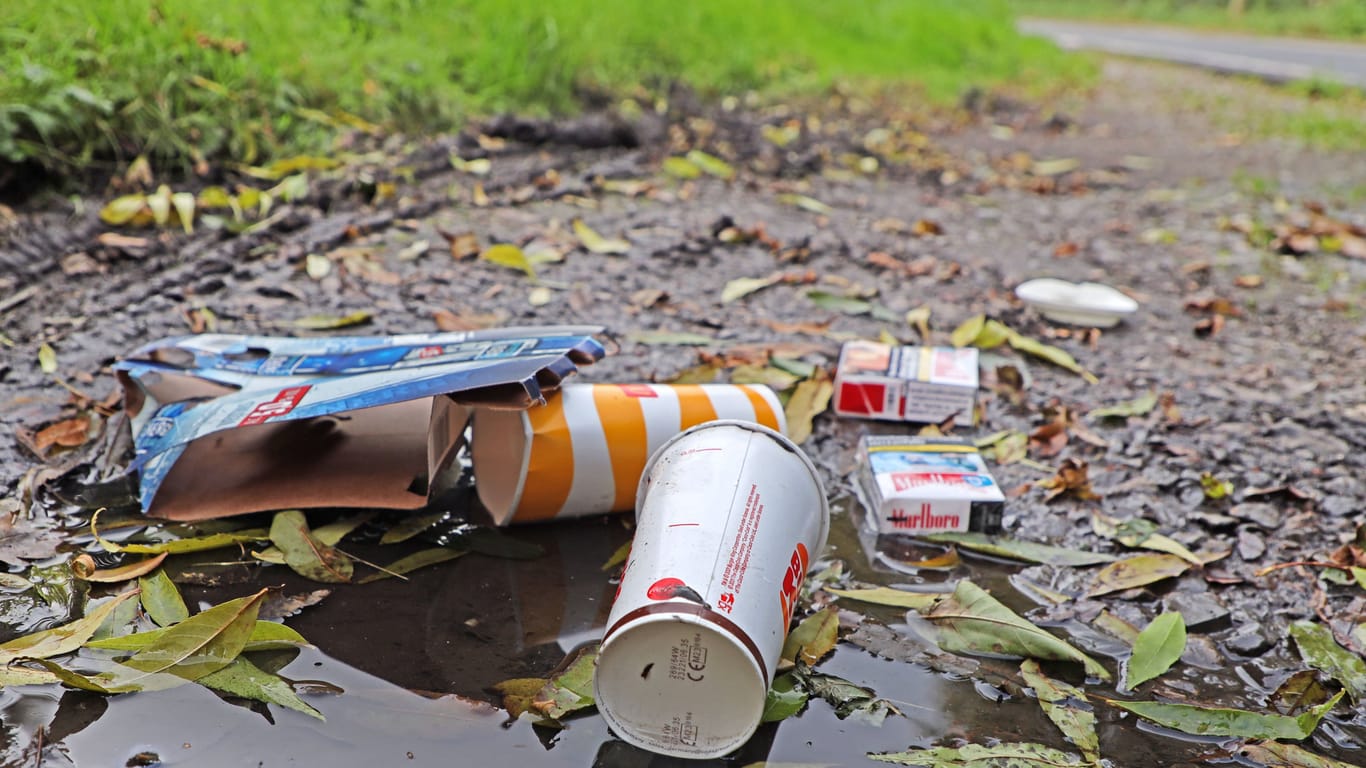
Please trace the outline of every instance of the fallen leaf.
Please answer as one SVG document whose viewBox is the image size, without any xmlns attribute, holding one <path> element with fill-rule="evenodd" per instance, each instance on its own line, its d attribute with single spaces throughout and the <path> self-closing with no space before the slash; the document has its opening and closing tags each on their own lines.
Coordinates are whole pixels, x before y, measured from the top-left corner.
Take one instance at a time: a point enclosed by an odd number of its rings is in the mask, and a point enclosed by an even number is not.
<svg viewBox="0 0 1366 768">
<path fill-rule="evenodd" d="M 422 550 L 401 558 L 385 566 L 375 573 L 368 575 L 356 582 L 362 584 L 369 583 L 391 577 L 395 575 L 402 575 L 421 568 L 456 559 L 468 553 L 468 550 L 444 547 L 439 547 Z"/>
<path fill-rule="evenodd" d="M 206 687 L 233 696 L 285 707 L 325 722 L 324 716 L 313 707 L 302 701 L 289 683 L 277 675 L 260 669 L 245 658 L 237 657 L 228 666 L 200 677 L 197 682 Z"/>
<path fill-rule="evenodd" d="M 793 387 L 800 381 L 801 377 L 779 368 L 771 366 L 765 367 L 749 364 L 736 367 L 731 373 L 730 381 L 734 384 L 761 384 L 768 387 L 776 392 L 783 392 Z"/>
<path fill-rule="evenodd" d="M 1317 670 L 1308 669 L 1297 672 L 1284 680 L 1271 695 L 1267 701 L 1268 706 L 1279 714 L 1294 715 L 1304 712 L 1329 700 L 1333 694 L 1321 683 Z"/>
<path fill-rule="evenodd" d="M 1167 554 L 1142 554 L 1116 561 L 1102 568 L 1096 575 L 1087 596 L 1094 597 L 1147 585 L 1166 579 L 1180 576 L 1190 569 L 1191 564 L 1179 557 Z"/>
<path fill-rule="evenodd" d="M 178 554 L 203 551 L 265 540 L 269 538 L 268 532 L 263 529 L 252 529 L 212 534 L 206 536 L 181 539 L 174 539 L 153 544 L 126 543 L 120 544 L 101 537 L 98 532 L 97 523 L 99 511 L 92 515 L 90 528 L 92 536 L 106 551 L 136 554 L 156 554 L 163 553 Z"/>
<path fill-rule="evenodd" d="M 920 538 L 937 543 L 953 543 L 962 549 L 1034 563 L 1062 566 L 1082 566 L 1113 562 L 1116 558 L 1110 554 L 1069 549 L 1001 536 L 996 536 L 975 532 L 950 532 L 926 535 Z"/>
<path fill-rule="evenodd" d="M 637 343 L 649 345 L 669 345 L 702 346 L 714 344 L 717 340 L 707 335 L 685 332 L 653 331 L 638 331 L 627 334 L 627 338 Z"/>
<path fill-rule="evenodd" d="M 776 199 L 781 203 L 794 206 L 806 211 L 823 215 L 827 215 L 833 212 L 834 208 L 814 198 L 805 195 L 795 194 L 781 194 Z"/>
<path fill-rule="evenodd" d="M 1134 642 L 1132 655 L 1125 663 L 1125 688 L 1134 689 L 1142 683 L 1164 674 L 1184 654 L 1188 632 L 1180 612 L 1167 612 L 1159 615 L 1139 633 Z"/>
<path fill-rule="evenodd" d="M 192 234 L 194 230 L 193 223 L 195 215 L 196 201 L 194 194 L 187 192 L 181 192 L 170 195 L 170 203 L 183 230 L 187 234 Z"/>
<path fill-rule="evenodd" d="M 707 174 L 725 180 L 732 180 L 736 173 L 733 167 L 721 159 L 700 150 L 689 150 L 686 156 L 687 160 Z"/>
<path fill-rule="evenodd" d="M 1092 491 L 1089 481 L 1087 462 L 1069 458 L 1063 461 L 1054 477 L 1039 481 L 1035 485 L 1047 490 L 1046 501 L 1052 501 L 1064 493 L 1071 492 L 1077 499 L 1090 500 L 1100 497 Z"/>
<path fill-rule="evenodd" d="M 819 307 L 826 310 L 838 312 L 849 315 L 860 315 L 870 313 L 873 307 L 872 303 L 861 299 L 841 295 L 819 290 L 809 290 L 805 292 L 806 298 Z"/>
<path fill-rule="evenodd" d="M 305 608 L 310 607 L 319 603 L 333 592 L 329 589 L 318 589 L 307 592 L 303 592 L 289 595 L 273 593 L 264 601 L 258 612 L 258 624 L 270 622 L 267 620 L 287 618 L 298 614 Z M 253 642 L 249 641 L 249 650 Z M 303 642 L 302 636 L 297 641 Z"/>
<path fill-rule="evenodd" d="M 319 540 L 309 529 L 304 514 L 298 510 L 287 510 L 276 513 L 272 521 L 269 540 L 284 553 L 285 564 L 297 573 L 312 580 L 328 583 L 342 583 L 351 581 L 353 566 L 350 559 Z"/>
<path fill-rule="evenodd" d="M 167 552 L 136 562 L 114 568 L 97 570 L 93 568 L 93 560 L 87 556 L 83 556 L 72 561 L 72 569 L 77 577 L 88 582 L 103 583 L 118 583 L 139 577 L 156 569 L 167 557 Z"/>
<path fill-rule="evenodd" d="M 19 637 L 0 645 L 0 669 L 21 658 L 45 658 L 71 653 L 82 647 L 120 604 L 137 594 L 137 590 L 128 590 L 92 609 L 82 618 L 66 624 Z"/>
<path fill-rule="evenodd" d="M 808 666 L 813 666 L 834 649 L 838 636 L 839 621 L 837 608 L 829 607 L 807 617 L 787 635 L 780 656 L 782 660 L 793 663 L 800 662 Z"/>
<path fill-rule="evenodd" d="M 945 747 L 919 748 L 899 753 L 868 753 L 867 757 L 875 761 L 931 768 L 1064 768 L 1068 766 L 1081 766 L 1075 756 L 1041 744 L 1029 743 L 1003 743 L 991 745 L 966 744 L 960 747 Z"/>
<path fill-rule="evenodd" d="M 146 196 L 142 194 L 131 194 L 118 197 L 110 201 L 100 210 L 99 215 L 102 221 L 113 226 L 135 223 L 134 220 L 147 209 Z"/>
<path fill-rule="evenodd" d="M 809 699 L 808 693 L 796 687 L 795 677 L 788 672 L 776 677 L 767 694 L 761 722 L 766 723 L 782 721 L 799 713 L 806 705 Z"/>
<path fill-rule="evenodd" d="M 1348 763 L 1321 756 L 1297 745 L 1272 741 L 1244 744 L 1238 751 L 1239 755 L 1264 765 L 1279 768 L 1359 768 Z"/>
<path fill-rule="evenodd" d="M 827 410 L 834 390 L 833 385 L 822 369 L 818 369 L 816 377 L 806 379 L 799 383 L 785 406 L 785 416 L 788 426 L 788 437 L 795 443 L 799 445 L 805 442 L 812 433 L 814 418 Z"/>
<path fill-rule="evenodd" d="M 1290 632 L 1304 664 L 1321 671 L 1340 683 L 1355 703 L 1366 701 L 1366 660 L 1339 645 L 1334 639 L 1332 630 L 1319 624 L 1301 620 L 1290 624 Z"/>
<path fill-rule="evenodd" d="M 1156 406 L 1158 401 L 1158 394 L 1154 391 L 1134 400 L 1092 410 L 1087 413 L 1087 417 L 1092 419 L 1111 418 L 1123 418 L 1144 416 L 1151 412 Z"/>
<path fill-rule="evenodd" d="M 922 237 L 938 235 L 942 235 L 944 231 L 941 225 L 936 222 L 925 219 L 919 219 L 912 224 L 911 229 L 911 233 L 918 237 Z"/>
<path fill-rule="evenodd" d="M 251 596 L 235 599 L 210 608 L 169 628 L 158 638 L 113 669 L 92 678 L 96 684 L 111 692 L 125 692 L 162 689 L 197 679 L 228 665 L 241 653 L 253 631 L 259 606 L 268 591 L 264 589 Z"/>
<path fill-rule="evenodd" d="M 1093 712 L 1075 704 L 1087 704 L 1087 698 L 1081 690 L 1064 682 L 1051 679 L 1044 674 L 1037 661 L 1028 658 L 1019 666 L 1026 685 L 1033 689 L 1044 713 L 1082 753 L 1084 758 L 1092 764 L 1099 764 L 1099 744 L 1096 729 L 1096 718 Z"/>
<path fill-rule="evenodd" d="M 530 708 L 555 721 L 573 712 L 595 705 L 592 682 L 598 650 L 597 646 L 589 646 L 573 654 L 561 664 L 562 671 L 553 674 L 532 699 Z"/>
<path fill-rule="evenodd" d="M 940 593 L 916 592 L 886 587 L 851 589 L 842 589 L 827 587 L 825 591 L 843 598 L 887 606 L 910 609 L 918 611 L 927 610 L 945 595 Z"/>
<path fill-rule="evenodd" d="M 1079 375 L 1089 383 L 1094 384 L 1098 383 L 1098 379 L 1092 374 L 1081 366 L 1070 354 L 1059 348 L 1041 343 L 1036 340 L 1026 337 L 1012 331 L 1008 341 L 1012 348 L 1040 358 Z"/>
<path fill-rule="evenodd" d="M 722 291 L 721 299 L 722 303 L 728 303 L 773 285 L 781 281 L 781 274 L 760 278 L 738 278 L 727 282 Z"/>
<path fill-rule="evenodd" d="M 490 328 L 502 324 L 505 319 L 503 315 L 495 313 L 488 314 L 460 315 L 445 309 L 437 309 L 432 312 L 433 320 L 438 330 L 449 332 L 475 330 Z"/>
<path fill-rule="evenodd" d="M 792 673 L 796 683 L 809 695 L 823 699 L 833 707 L 838 718 L 844 719 L 854 715 L 874 725 L 880 725 L 888 713 L 902 714 L 891 702 L 878 697 L 873 691 L 836 676 L 811 671 L 803 666 L 798 666 Z"/>
<path fill-rule="evenodd" d="M 139 578 L 139 585 L 141 605 L 148 615 L 158 626 L 167 627 L 176 624 L 188 618 L 189 611 L 178 589 L 163 569 L 158 569 L 153 574 Z"/>
<path fill-rule="evenodd" d="M 905 316 L 905 320 L 907 324 L 915 328 L 920 336 L 921 344 L 929 344 L 931 331 L 929 324 L 931 313 L 931 308 L 927 305 L 923 305 L 907 312 Z"/>
<path fill-rule="evenodd" d="M 1211 472 L 1203 472 L 1200 479 L 1202 488 L 1207 499 L 1215 500 L 1221 499 L 1232 495 L 1235 489 L 1232 482 L 1215 477 Z"/>
<path fill-rule="evenodd" d="M 259 616 L 243 648 L 243 652 L 290 649 L 302 645 L 308 645 L 307 641 L 296 631 L 278 622 L 261 620 Z M 139 651 L 146 648 L 165 636 L 174 627 L 166 627 L 130 634 L 110 637 L 84 642 L 84 647 L 108 650 Z M 263 600 L 262 609 L 266 605 Z"/>
<path fill-rule="evenodd" d="M 34 437 L 33 444 L 40 452 L 44 452 L 53 445 L 70 448 L 80 446 L 86 443 L 89 438 L 90 421 L 89 417 L 82 415 L 52 424 L 39 431 Z"/>
<path fill-rule="evenodd" d="M 1019 616 L 972 582 L 961 579 L 950 598 L 939 601 L 924 617 L 936 624 L 938 645 L 945 651 L 1010 655 L 1081 663 L 1088 674 L 1108 681 L 1112 676 L 1100 663 L 1059 638 Z"/>
<path fill-rule="evenodd" d="M 56 353 L 52 346 L 45 342 L 39 346 L 38 355 L 38 359 L 40 370 L 46 374 L 55 374 L 58 368 Z"/>
<path fill-rule="evenodd" d="M 682 157 L 672 156 L 664 159 L 661 167 L 666 174 L 680 180 L 689 180 L 699 178 L 702 173 L 702 169 L 692 162 Z"/>
<path fill-rule="evenodd" d="M 343 316 L 311 315 L 295 319 L 292 324 L 295 328 L 306 330 L 333 330 L 367 324 L 372 320 L 372 312 L 365 310 L 360 310 Z"/>
<path fill-rule="evenodd" d="M 1277 739 L 1300 740 L 1311 735 L 1324 715 L 1342 698 L 1344 692 L 1339 692 L 1333 699 L 1296 717 L 1274 714 L 1264 714 L 1228 708 L 1208 708 L 1190 705 L 1153 702 L 1131 702 L 1108 700 L 1109 704 L 1166 727 L 1200 736 L 1225 736 L 1254 739 Z"/>
<path fill-rule="evenodd" d="M 513 244 L 507 243 L 499 243 L 491 246 L 480 253 L 479 259 L 484 261 L 524 272 L 529 278 L 536 279 L 535 269 L 521 248 Z"/>
<path fill-rule="evenodd" d="M 1032 173 L 1039 176 L 1056 176 L 1073 171 L 1080 167 L 1080 161 L 1075 158 L 1057 158 L 1037 161 L 1032 164 L 1031 169 Z"/>
<path fill-rule="evenodd" d="M 1097 535 L 1117 541 L 1127 547 L 1142 548 L 1175 555 L 1195 566 L 1202 566 L 1205 561 L 1175 540 L 1157 532 L 1157 524 L 1142 518 L 1116 519 L 1097 512 L 1092 514 L 1092 529 Z"/>
<path fill-rule="evenodd" d="M 617 238 L 606 238 L 592 229 L 580 219 L 573 219 L 572 228 L 581 245 L 586 249 L 594 253 L 605 254 L 627 254 L 630 249 L 630 243 L 623 239 Z"/>
</svg>

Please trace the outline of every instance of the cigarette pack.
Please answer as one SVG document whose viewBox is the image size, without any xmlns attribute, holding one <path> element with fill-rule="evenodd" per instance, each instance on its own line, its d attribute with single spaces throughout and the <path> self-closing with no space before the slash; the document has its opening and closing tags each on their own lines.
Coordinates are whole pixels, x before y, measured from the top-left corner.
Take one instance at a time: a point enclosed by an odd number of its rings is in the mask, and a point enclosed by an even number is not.
<svg viewBox="0 0 1366 768">
<path fill-rule="evenodd" d="M 899 347 L 868 341 L 849 341 L 843 345 L 835 380 L 834 411 L 843 416 L 929 423 L 939 423 L 956 416 L 964 423 L 970 420 L 979 382 L 977 348 Z"/>
<path fill-rule="evenodd" d="M 969 531 L 992 533 L 1000 528 L 1004 496 L 971 441 L 944 437 L 866 436 L 860 440 L 858 452 L 857 487 L 868 513 L 869 525 L 880 533 L 922 534 Z"/>
</svg>

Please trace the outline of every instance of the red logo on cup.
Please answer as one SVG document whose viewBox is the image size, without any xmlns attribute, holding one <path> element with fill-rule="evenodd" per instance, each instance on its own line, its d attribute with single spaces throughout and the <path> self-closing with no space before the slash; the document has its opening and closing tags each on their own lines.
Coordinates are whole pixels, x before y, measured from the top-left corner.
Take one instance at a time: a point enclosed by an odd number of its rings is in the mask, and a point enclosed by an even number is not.
<svg viewBox="0 0 1366 768">
<path fill-rule="evenodd" d="M 800 589 L 809 565 L 809 554 L 804 544 L 798 541 L 785 574 L 780 597 L 780 601 L 783 617 L 782 627 L 786 628 L 790 623 Z"/>
<path fill-rule="evenodd" d="M 728 613 L 733 612 L 734 602 L 734 594 L 729 592 L 728 592 L 721 595 L 717 602 L 717 606 L 718 610 Z"/>
<path fill-rule="evenodd" d="M 680 579 L 672 577 L 667 577 L 657 581 L 650 586 L 647 591 L 647 598 L 654 600 L 668 600 L 675 597 L 676 591 L 679 587 L 684 587 L 685 583 Z"/>
</svg>

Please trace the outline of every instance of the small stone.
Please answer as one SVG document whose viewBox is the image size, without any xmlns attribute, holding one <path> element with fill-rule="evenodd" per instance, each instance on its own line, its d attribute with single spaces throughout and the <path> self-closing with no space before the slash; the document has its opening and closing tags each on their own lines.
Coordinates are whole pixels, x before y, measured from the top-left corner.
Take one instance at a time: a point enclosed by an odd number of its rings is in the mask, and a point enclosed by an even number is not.
<svg viewBox="0 0 1366 768">
<path fill-rule="evenodd" d="M 1224 646 L 1229 652 L 1246 657 L 1261 656 L 1275 644 L 1265 636 L 1257 625 L 1248 623 L 1240 626 L 1234 633 L 1224 640 Z"/>
<path fill-rule="evenodd" d="M 1237 549 L 1240 559 L 1249 562 L 1254 561 L 1262 557 L 1267 548 L 1264 538 L 1251 529 L 1246 527 L 1239 530 L 1237 536 Z"/>
<path fill-rule="evenodd" d="M 1235 518 L 1251 522 L 1265 529 L 1272 530 L 1278 528 L 1282 521 L 1282 512 L 1273 504 L 1262 502 L 1246 502 L 1232 506 L 1229 510 L 1229 515 Z"/>
<path fill-rule="evenodd" d="M 1214 643 L 1209 637 L 1202 635 L 1188 636 L 1185 650 L 1180 659 L 1188 665 L 1207 670 L 1220 670 L 1225 668 L 1226 664 Z"/>
<path fill-rule="evenodd" d="M 1336 517 L 1345 517 L 1353 514 L 1363 509 L 1363 505 L 1352 497 L 1340 495 L 1332 495 L 1323 499 L 1320 506 L 1323 512 Z"/>
<path fill-rule="evenodd" d="M 1177 612 L 1181 614 L 1188 630 L 1200 632 L 1216 631 L 1229 625 L 1229 610 L 1216 596 L 1208 592 L 1178 592 L 1169 593 L 1163 600 L 1164 610 Z"/>
</svg>

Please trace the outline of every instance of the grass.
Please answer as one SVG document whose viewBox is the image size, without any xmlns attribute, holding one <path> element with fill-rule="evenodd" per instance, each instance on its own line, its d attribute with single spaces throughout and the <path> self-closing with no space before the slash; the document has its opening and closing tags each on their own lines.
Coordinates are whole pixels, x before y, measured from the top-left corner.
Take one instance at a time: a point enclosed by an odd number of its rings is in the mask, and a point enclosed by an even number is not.
<svg viewBox="0 0 1366 768">
<path fill-rule="evenodd" d="M 1011 0 L 1011 7 L 1021 15 L 1109 21 L 1132 21 L 1176 24 L 1222 31 L 1236 31 L 1264 34 L 1317 37 L 1366 41 L 1366 2 L 1355 0 L 1247 0 L 1242 13 L 1230 13 L 1228 0 Z"/>
<path fill-rule="evenodd" d="M 995 88 L 1012 83 L 1053 84 L 1083 75 L 1089 66 L 1046 43 L 1016 34 L 1005 0 L 690 0 L 683 2 L 561 0 L 509 3 L 498 0 L 319 0 L 285 5 L 261 0 L 64 0 L 7 0 L 0 4 L 0 163 L 35 163 L 67 173 L 102 163 L 112 168 L 145 154 L 160 168 L 228 157 L 247 162 L 323 148 L 342 128 L 374 124 L 387 131 L 426 132 L 451 130 L 470 117 L 508 110 L 537 115 L 572 111 L 592 97 L 657 94 L 679 81 L 710 97 L 756 90 L 778 95 L 817 92 L 837 82 L 915 83 L 925 99 L 944 103 L 970 87 Z"/>
</svg>

